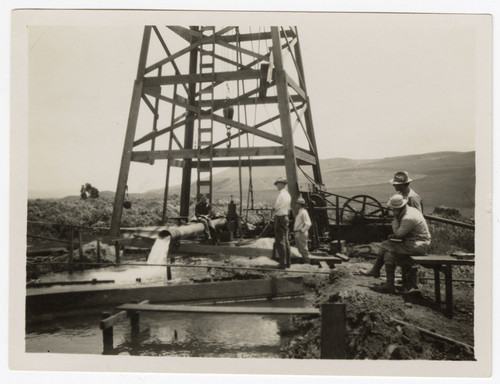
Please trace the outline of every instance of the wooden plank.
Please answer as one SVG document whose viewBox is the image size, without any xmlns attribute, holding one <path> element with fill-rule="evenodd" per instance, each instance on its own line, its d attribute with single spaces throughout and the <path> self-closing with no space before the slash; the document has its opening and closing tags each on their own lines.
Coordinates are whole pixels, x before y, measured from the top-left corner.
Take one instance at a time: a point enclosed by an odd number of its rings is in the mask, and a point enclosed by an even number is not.
<svg viewBox="0 0 500 384">
<path fill-rule="evenodd" d="M 267 40 L 271 40 L 271 32 L 257 32 L 253 33 L 228 35 L 219 37 L 218 39 L 224 41 L 228 43 L 240 41 L 241 42 L 250 41 Z M 281 31 L 281 37 L 288 36 L 295 37 L 294 31 L 290 29 L 285 31 L 286 35 Z"/>
<path fill-rule="evenodd" d="M 458 259 L 452 256 L 446 255 L 428 255 L 424 256 L 410 256 L 411 259 L 417 263 L 423 265 L 423 266 L 428 265 L 467 265 L 471 266 L 475 265 L 475 261 L 473 260 L 462 259 Z"/>
<path fill-rule="evenodd" d="M 203 73 L 178 75 L 160 76 L 151 76 L 144 78 L 144 86 L 148 87 L 166 85 L 183 84 L 208 82 L 212 83 L 213 81 L 217 82 L 234 81 L 259 79 L 261 74 L 260 70 L 250 69 L 243 70 L 211 73 Z"/>
<path fill-rule="evenodd" d="M 64 311 L 78 308 L 119 305 L 126 302 L 148 300 L 161 303 L 182 303 L 223 300 L 241 300 L 263 298 L 269 297 L 273 291 L 271 284 L 271 279 L 261 279 L 257 280 L 231 281 L 212 283 L 204 283 L 184 285 L 155 286 L 122 288 L 106 288 L 89 286 L 85 291 L 74 290 L 67 292 L 57 292 L 41 289 L 27 289 L 26 302 L 27 319 L 33 314 L 42 313 Z M 277 279 L 277 296 L 293 296 L 303 294 L 303 277 L 285 277 Z"/>
<path fill-rule="evenodd" d="M 304 101 L 307 100 L 307 95 L 303 89 L 287 74 L 286 73 L 286 78 L 288 85 L 300 95 Z"/>
<path fill-rule="evenodd" d="M 258 248 L 243 247 L 229 246 L 216 246 L 204 245 L 192 243 L 181 243 L 177 252 L 196 253 L 229 255 L 240 256 L 263 256 L 272 257 L 272 249 Z"/>
<path fill-rule="evenodd" d="M 289 308 L 279 307 L 275 308 L 257 307 L 220 306 L 208 306 L 172 305 L 150 304 L 147 305 L 134 304 L 124 304 L 115 309 L 130 311 L 130 310 L 139 311 L 171 312 L 192 313 L 230 314 L 254 314 L 277 315 L 319 315 L 319 310 L 315 308 Z"/>
<path fill-rule="evenodd" d="M 297 147 L 295 147 L 295 154 L 296 158 L 308 163 L 308 164 L 312 165 L 316 165 L 316 160 L 315 156 L 312 155 Z"/>
<path fill-rule="evenodd" d="M 348 256 L 344 255 L 341 253 L 336 253 L 335 256 L 343 260 L 344 261 L 348 261 L 351 259 Z"/>
<path fill-rule="evenodd" d="M 243 148 L 214 148 L 212 155 L 216 158 L 224 157 L 251 156 L 283 156 L 283 151 L 281 147 L 245 147 Z M 190 157 L 192 158 L 198 155 L 197 149 L 177 149 L 175 150 L 137 151 L 132 151 L 132 158 L 134 161 L 147 160 L 152 159 L 157 160 L 185 159 Z M 207 157 L 209 154 L 207 151 Z"/>
<path fill-rule="evenodd" d="M 324 261 L 319 261 L 319 266 L 320 264 L 321 268 L 326 269 L 330 269 L 329 265 Z"/>
<path fill-rule="evenodd" d="M 207 168 L 207 167 L 211 166 L 214 168 L 239 167 L 239 166 L 246 167 L 252 166 L 253 167 L 279 166 L 283 166 L 285 163 L 285 158 L 275 158 L 257 159 L 253 158 L 249 160 L 248 159 L 234 160 L 213 160 L 212 162 L 204 160 L 200 162 L 196 160 L 192 162 L 193 167 Z M 297 165 L 308 165 L 310 164 L 301 160 L 297 160 Z"/>
<path fill-rule="evenodd" d="M 247 105 L 274 104 L 278 102 L 277 97 L 273 96 L 262 97 L 257 97 L 247 98 L 240 101 L 234 104 L 239 104 L 240 106 Z M 223 108 L 223 104 L 228 101 L 225 99 L 217 99 L 213 102 L 217 109 Z M 211 107 L 212 101 L 210 100 L 203 100 L 198 102 L 199 107 Z M 302 98 L 298 95 L 290 95 L 291 100 L 295 102 L 301 102 Z"/>
<path fill-rule="evenodd" d="M 156 63 L 146 68 L 145 71 L 146 74 L 168 63 L 185 54 L 194 50 L 201 45 L 207 42 L 208 42 L 209 39 L 202 39 L 204 40 L 200 40 L 177 52 L 164 59 L 163 59 Z"/>
<path fill-rule="evenodd" d="M 106 329 L 113 326 L 117 323 L 123 320 L 127 317 L 127 311 L 121 311 L 117 313 L 104 318 L 101 320 L 99 325 L 100 329 Z M 140 301 L 139 305 L 145 305 L 149 303 L 149 300 L 145 300 L 141 302 Z"/>
<path fill-rule="evenodd" d="M 276 135 L 254 128 L 242 123 L 240 123 L 234 120 L 225 118 L 217 115 L 213 115 L 213 120 L 228 126 L 240 129 L 248 133 L 254 134 L 256 136 L 264 138 L 279 144 L 283 144 L 283 139 Z"/>
<path fill-rule="evenodd" d="M 200 112 L 198 107 L 196 107 L 192 105 L 184 98 L 179 97 L 173 98 L 168 97 L 155 92 L 150 89 L 143 89 L 144 93 L 148 95 L 152 96 L 161 100 L 181 107 L 186 109 L 186 110 L 194 113 L 197 114 Z"/>
<path fill-rule="evenodd" d="M 323 261 L 324 262 L 330 262 L 334 264 L 338 264 L 342 263 L 342 259 L 341 261 L 338 257 L 332 256 L 319 256 L 311 254 L 310 255 L 309 257 L 311 261 L 318 262 L 318 263 Z"/>
<path fill-rule="evenodd" d="M 69 285 L 77 285 L 100 284 L 104 284 L 113 283 L 116 281 L 114 280 L 102 280 L 92 279 L 94 280 L 74 281 L 61 281 L 47 282 L 43 282 L 27 283 L 26 286 L 28 288 L 33 288 L 48 287 L 56 285 L 66 286 Z"/>
<path fill-rule="evenodd" d="M 215 39 L 215 43 L 222 46 L 233 50 L 253 57 L 259 60 L 260 61 L 269 61 L 269 57 L 244 48 L 229 44 L 219 38 Z"/>
<path fill-rule="evenodd" d="M 193 39 L 203 39 L 204 36 L 201 32 L 193 30 L 188 28 L 177 26 L 167 26 L 167 28 L 171 30 L 187 41 L 189 42 Z"/>
</svg>

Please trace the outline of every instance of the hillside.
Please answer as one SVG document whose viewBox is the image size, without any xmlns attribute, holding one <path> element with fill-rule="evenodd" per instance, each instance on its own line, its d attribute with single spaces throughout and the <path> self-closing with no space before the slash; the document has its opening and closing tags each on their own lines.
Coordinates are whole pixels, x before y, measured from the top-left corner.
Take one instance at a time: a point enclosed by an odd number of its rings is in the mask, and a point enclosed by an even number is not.
<svg viewBox="0 0 500 384">
<path fill-rule="evenodd" d="M 425 212 L 431 212 L 437 206 L 444 206 L 458 208 L 466 216 L 474 215 L 475 183 L 475 152 L 439 152 L 434 153 L 367 160 L 356 160 L 341 158 L 324 159 L 320 162 L 322 177 L 327 191 L 347 197 L 362 194 L 371 196 L 384 203 L 394 191 L 389 182 L 396 170 L 407 170 L 413 180 L 412 187 L 422 196 Z M 255 201 L 261 201 L 271 204 L 276 193 L 273 184 L 274 180 L 279 176 L 285 176 L 285 171 L 283 167 L 259 167 L 252 170 Z M 214 176 L 214 194 L 216 198 L 228 198 L 233 194 L 235 199 L 239 199 L 238 184 L 238 169 L 228 169 Z M 248 193 L 248 170 L 244 168 L 242 177 L 243 183 L 243 199 L 245 200 Z M 171 193 L 180 194 L 180 186 L 171 187 Z M 299 173 L 299 184 L 304 184 L 307 180 Z M 164 190 L 155 190 L 148 193 L 162 194 Z"/>
<path fill-rule="evenodd" d="M 320 161 L 322 177 L 327 191 L 343 196 L 350 197 L 361 194 L 369 195 L 384 203 L 394 191 L 389 182 L 396 170 L 407 170 L 413 180 L 412 187 L 422 196 L 426 213 L 430 213 L 437 205 L 457 208 L 466 216 L 474 216 L 475 182 L 475 152 L 438 152 L 434 153 L 394 157 L 379 159 L 357 160 L 342 158 L 325 159 Z M 272 205 L 276 193 L 273 183 L 278 176 L 285 176 L 284 167 L 259 167 L 252 170 L 254 193 L 254 201 Z M 228 169 L 214 175 L 214 195 L 216 199 L 227 199 L 232 195 L 237 201 L 239 197 L 238 169 Z M 163 188 L 141 194 L 131 192 L 129 196 L 162 198 Z M 243 199 L 245 202 L 248 194 L 248 169 L 243 169 L 242 175 Z M 180 194 L 180 185 L 170 187 L 169 194 Z M 101 191 L 101 197 L 112 198 L 115 192 Z M 306 178 L 299 172 L 299 184 L 306 185 Z M 63 200 L 79 200 L 79 196 L 66 196 Z M 191 191 L 195 190 L 194 182 Z"/>
</svg>

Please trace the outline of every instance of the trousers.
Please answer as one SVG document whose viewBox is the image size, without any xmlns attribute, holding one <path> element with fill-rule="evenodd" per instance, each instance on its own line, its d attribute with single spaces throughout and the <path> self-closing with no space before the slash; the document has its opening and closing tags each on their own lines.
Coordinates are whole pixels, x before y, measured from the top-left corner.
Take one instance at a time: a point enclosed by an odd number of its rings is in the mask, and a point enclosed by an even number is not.
<svg viewBox="0 0 500 384">
<path fill-rule="evenodd" d="M 301 231 L 295 231 L 294 233 L 295 243 L 301 255 L 304 262 L 308 262 L 309 260 L 308 243 L 308 233 L 305 233 Z"/>
<path fill-rule="evenodd" d="M 275 246 L 278 253 L 280 265 L 290 265 L 290 254 L 289 231 L 289 220 L 288 216 L 275 216 L 274 220 L 275 242 Z"/>
</svg>

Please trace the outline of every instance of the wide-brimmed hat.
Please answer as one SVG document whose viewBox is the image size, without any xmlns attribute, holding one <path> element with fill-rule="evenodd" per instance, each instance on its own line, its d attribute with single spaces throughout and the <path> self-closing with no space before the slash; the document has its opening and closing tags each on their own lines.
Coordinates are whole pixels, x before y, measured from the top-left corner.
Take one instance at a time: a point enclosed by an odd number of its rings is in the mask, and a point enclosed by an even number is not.
<svg viewBox="0 0 500 384">
<path fill-rule="evenodd" d="M 301 197 L 299 197 L 296 201 L 297 204 L 307 205 L 306 204 L 305 200 Z"/>
<path fill-rule="evenodd" d="M 387 206 L 392 209 L 396 208 L 400 208 L 404 207 L 407 203 L 407 200 L 400 194 L 396 194 L 392 196 L 391 196 L 388 202 L 387 201 Z"/>
<path fill-rule="evenodd" d="M 274 183 L 275 185 L 279 183 L 286 184 L 287 184 L 287 180 L 281 177 L 279 177 Z"/>
<path fill-rule="evenodd" d="M 393 179 L 390 180 L 390 183 L 395 184 L 404 184 L 409 183 L 413 180 L 409 178 L 408 172 L 404 171 L 399 171 L 394 174 Z"/>
</svg>

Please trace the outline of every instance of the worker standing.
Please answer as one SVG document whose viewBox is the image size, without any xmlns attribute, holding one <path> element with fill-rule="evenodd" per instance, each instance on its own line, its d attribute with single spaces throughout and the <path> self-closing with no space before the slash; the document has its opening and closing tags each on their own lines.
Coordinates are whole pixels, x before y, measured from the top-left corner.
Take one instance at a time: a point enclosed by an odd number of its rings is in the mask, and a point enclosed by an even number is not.
<svg viewBox="0 0 500 384">
<path fill-rule="evenodd" d="M 289 214 L 291 201 L 291 197 L 286 188 L 287 180 L 279 177 L 274 183 L 279 192 L 274 205 L 275 214 L 274 219 L 275 245 L 275 249 L 277 250 L 279 258 L 279 268 L 289 268 L 291 264 L 290 255 L 289 230 Z"/>
<path fill-rule="evenodd" d="M 308 213 L 305 208 L 306 202 L 302 197 L 299 197 L 296 202 L 298 210 L 298 214 L 295 218 L 294 225 L 294 233 L 295 243 L 302 257 L 304 263 L 309 263 L 308 238 L 308 231 L 312 224 Z"/>
</svg>

